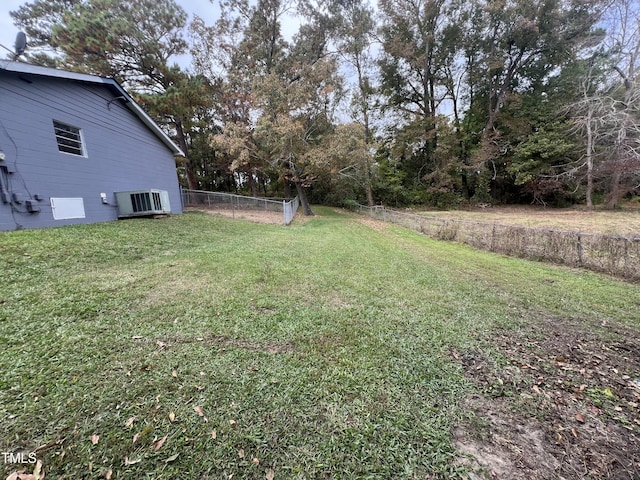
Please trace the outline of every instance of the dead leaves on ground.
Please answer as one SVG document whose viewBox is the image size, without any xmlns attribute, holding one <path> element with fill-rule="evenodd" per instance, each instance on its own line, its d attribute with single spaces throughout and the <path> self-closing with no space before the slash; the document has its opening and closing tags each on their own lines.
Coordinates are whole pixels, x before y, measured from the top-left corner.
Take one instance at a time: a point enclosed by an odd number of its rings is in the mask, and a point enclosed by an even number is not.
<svg viewBox="0 0 640 480">
<path fill-rule="evenodd" d="M 205 423 L 208 423 L 208 419 L 207 418 L 204 414 L 202 407 L 198 406 L 194 406 L 194 411 L 202 418 Z"/>
<path fill-rule="evenodd" d="M 45 478 L 45 474 L 42 461 L 38 459 L 34 467 L 33 473 L 29 474 L 22 470 L 11 473 L 5 480 L 42 480 Z"/>
<path fill-rule="evenodd" d="M 640 381 L 637 373 L 640 369 L 640 334 L 620 324 L 609 324 L 605 330 L 572 319 L 548 318 L 510 335 L 496 331 L 487 339 L 487 350 L 449 351 L 452 358 L 462 366 L 466 374 L 482 391 L 476 401 L 483 418 L 491 418 L 492 432 L 482 447 L 493 455 L 506 445 L 516 452 L 532 440 L 518 428 L 525 420 L 535 416 L 536 430 L 545 441 L 540 442 L 541 458 L 557 458 L 559 471 L 553 470 L 554 474 L 590 475 L 596 478 L 622 477 L 633 478 L 640 459 L 637 434 L 640 423 Z M 545 477 L 544 465 L 540 463 L 532 476 Z M 488 355 L 486 351 L 495 351 L 499 355 Z"/>
<path fill-rule="evenodd" d="M 180 447 L 183 442 L 191 447 L 198 442 L 199 434 L 189 431 L 199 425 L 210 423 L 207 415 L 212 415 L 205 406 L 197 403 L 202 391 L 206 389 L 208 373 L 202 371 L 188 372 L 181 369 L 179 365 L 172 365 L 165 371 L 158 362 L 141 361 L 137 366 L 123 373 L 135 383 L 136 369 L 143 374 L 164 375 L 167 382 L 171 382 L 175 389 L 192 392 L 193 397 L 183 399 L 183 405 L 174 405 L 169 410 L 160 400 L 160 394 L 155 399 L 155 403 L 148 405 L 148 399 L 130 406 L 136 414 L 117 420 L 119 427 L 123 432 L 128 431 L 125 449 L 114 466 L 104 465 L 100 472 L 96 472 L 94 463 L 101 451 L 113 448 L 114 437 L 109 431 L 88 432 L 83 441 L 91 447 L 91 461 L 88 462 L 89 470 L 99 474 L 100 478 L 110 480 L 120 474 L 116 469 L 124 467 L 144 468 L 144 464 L 161 462 L 165 464 L 170 464 L 179 460 L 180 455 L 184 453 Z M 233 436 L 228 436 L 232 431 L 240 428 L 241 420 L 232 418 L 230 414 L 226 419 L 220 419 L 216 429 L 208 429 L 200 439 L 223 447 L 233 443 Z M 259 467 L 266 479 L 275 479 L 275 471 L 263 465 L 259 453 L 239 447 L 236 451 L 242 467 Z M 44 472 L 41 461 L 32 474 L 23 469 L 12 473 L 6 480 L 44 480 Z M 256 345 L 243 342 L 215 338 L 213 343 L 259 351 L 264 351 Z M 153 347 L 152 354 L 161 354 L 171 348 L 175 342 L 171 339 L 171 344 L 164 340 L 146 339 Z M 37 451 L 58 447 L 65 440 L 59 440 L 40 447 Z M 245 369 L 250 372 L 260 372 L 260 366 L 250 364 Z M 59 463 L 65 455 L 66 449 L 54 454 Z M 133 336 L 133 340 L 144 340 L 143 336 Z M 115 409 L 121 409 L 125 403 L 119 403 Z M 232 403 L 230 408 L 237 411 L 237 406 Z M 203 337 L 198 341 L 206 341 Z"/>
<path fill-rule="evenodd" d="M 174 453 L 165 458 L 157 458 L 155 453 L 167 448 L 173 436 L 179 434 L 180 430 L 166 434 L 159 439 L 157 435 L 150 439 L 150 435 L 154 430 L 154 426 L 148 423 L 133 436 L 132 444 L 138 444 L 136 451 L 124 456 L 120 465 L 126 467 L 134 467 L 139 464 L 143 465 L 151 460 L 155 462 L 160 461 L 168 465 L 179 459 L 181 452 Z M 42 463 L 39 459 L 32 473 L 27 473 L 24 469 L 11 473 L 5 480 L 41 480 L 45 478 Z M 255 452 L 251 452 L 242 447 L 235 451 L 240 462 L 239 466 L 256 468 L 261 466 L 262 462 Z M 98 448 L 103 447 L 107 442 L 101 441 L 101 434 L 95 433 L 84 441 L 90 441 L 92 446 Z M 102 479 L 109 480 L 114 479 L 114 468 L 105 466 L 99 474 Z M 232 419 L 227 419 L 224 425 L 219 425 L 224 433 L 225 427 L 229 431 L 239 428 L 239 421 Z M 122 424 L 125 429 L 132 429 L 138 420 L 138 416 L 131 416 Z M 268 480 L 275 480 L 275 469 L 263 467 L 264 478 Z M 207 421 L 203 407 L 197 405 L 193 407 L 193 412 L 199 417 Z M 212 440 L 218 440 L 219 436 L 218 430 L 209 430 L 208 437 Z M 168 415 L 171 423 L 175 422 L 176 417 L 173 411 Z M 89 471 L 93 471 L 96 466 L 89 462 Z M 185 437 L 185 441 L 195 439 Z M 148 435 L 149 439 L 144 440 Z M 186 429 L 181 430 L 185 433 Z"/>
<path fill-rule="evenodd" d="M 154 451 L 158 451 L 164 444 L 166 441 L 168 437 L 168 435 L 165 435 L 163 438 L 154 443 L 153 449 Z"/>
</svg>

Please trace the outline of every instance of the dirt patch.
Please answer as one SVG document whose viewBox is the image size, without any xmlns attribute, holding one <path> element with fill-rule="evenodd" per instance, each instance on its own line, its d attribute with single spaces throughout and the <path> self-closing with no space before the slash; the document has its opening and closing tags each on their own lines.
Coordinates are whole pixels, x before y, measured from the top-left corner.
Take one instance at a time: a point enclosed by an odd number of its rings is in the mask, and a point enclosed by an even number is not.
<svg viewBox="0 0 640 480">
<path fill-rule="evenodd" d="M 586 325 L 574 320 L 549 318 L 519 332 L 487 339 L 487 351 L 450 352 L 481 393 L 466 400 L 466 406 L 474 413 L 475 419 L 461 426 L 454 433 L 456 444 L 463 457 L 460 462 L 477 469 L 478 478 L 516 479 L 640 479 L 640 333 L 623 325 Z"/>
<path fill-rule="evenodd" d="M 388 229 L 388 223 L 381 221 L 372 219 L 370 218 L 362 217 L 358 219 L 359 223 L 369 227 L 376 231 L 383 232 Z"/>
<path fill-rule="evenodd" d="M 357 213 L 344 209 L 340 209 L 336 208 L 333 210 L 337 213 L 350 216 L 354 219 L 359 223 L 379 232 L 383 232 L 388 230 L 389 223 L 381 220 L 377 220 L 372 218 L 368 216 Z"/>
<path fill-rule="evenodd" d="M 249 221 L 258 223 L 282 225 L 284 221 L 282 212 L 275 212 L 260 210 L 233 210 L 226 208 L 191 208 L 190 211 L 202 211 L 209 214 L 222 216 L 236 219 Z"/>
</svg>

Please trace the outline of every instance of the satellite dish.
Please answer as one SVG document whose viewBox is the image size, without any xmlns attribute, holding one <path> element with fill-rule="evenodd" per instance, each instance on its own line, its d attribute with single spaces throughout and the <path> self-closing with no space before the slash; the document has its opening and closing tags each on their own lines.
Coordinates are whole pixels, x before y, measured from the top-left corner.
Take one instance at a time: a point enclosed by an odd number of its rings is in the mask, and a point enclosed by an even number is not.
<svg viewBox="0 0 640 480">
<path fill-rule="evenodd" d="M 15 42 L 14 51 L 15 49 L 14 56 L 14 61 L 18 59 L 24 52 L 26 48 L 27 44 L 26 34 L 21 31 L 17 33 Z"/>
</svg>

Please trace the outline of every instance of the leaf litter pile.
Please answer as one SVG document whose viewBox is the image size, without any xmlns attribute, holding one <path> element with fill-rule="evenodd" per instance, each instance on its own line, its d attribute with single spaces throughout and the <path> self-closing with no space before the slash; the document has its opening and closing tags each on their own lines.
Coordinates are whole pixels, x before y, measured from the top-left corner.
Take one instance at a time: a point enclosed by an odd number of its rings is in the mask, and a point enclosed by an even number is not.
<svg viewBox="0 0 640 480">
<path fill-rule="evenodd" d="M 547 318 L 516 333 L 498 334 L 487 341 L 494 353 L 491 357 L 479 350 L 450 352 L 481 393 L 466 400 L 466 405 L 474 415 L 454 432 L 456 445 L 462 456 L 461 462 L 477 471 L 471 478 L 525 479 L 623 479 L 640 478 L 640 333 L 619 324 L 584 325 L 577 321 L 559 318 Z"/>
</svg>

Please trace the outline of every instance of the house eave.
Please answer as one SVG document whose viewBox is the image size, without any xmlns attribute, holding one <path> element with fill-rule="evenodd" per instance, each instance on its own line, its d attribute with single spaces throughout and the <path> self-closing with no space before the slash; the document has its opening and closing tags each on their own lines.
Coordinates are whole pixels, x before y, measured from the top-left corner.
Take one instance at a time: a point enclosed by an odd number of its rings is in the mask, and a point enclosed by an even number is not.
<svg viewBox="0 0 640 480">
<path fill-rule="evenodd" d="M 184 152 L 173 141 L 148 115 L 135 101 L 118 82 L 111 78 L 61 70 L 53 68 L 33 65 L 27 63 L 7 60 L 4 60 L 0 62 L 0 70 L 19 74 L 64 79 L 78 82 L 103 85 L 111 89 L 116 95 L 116 97 L 123 97 L 123 102 L 129 110 L 133 112 L 172 152 L 174 156 L 185 156 Z"/>
</svg>

